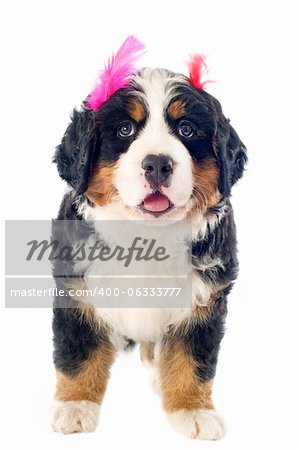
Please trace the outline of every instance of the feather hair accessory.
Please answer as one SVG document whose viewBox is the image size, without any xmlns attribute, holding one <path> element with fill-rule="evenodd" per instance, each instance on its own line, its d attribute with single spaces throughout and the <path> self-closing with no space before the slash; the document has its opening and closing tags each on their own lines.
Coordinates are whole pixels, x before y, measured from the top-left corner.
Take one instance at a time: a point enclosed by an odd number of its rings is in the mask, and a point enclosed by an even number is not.
<svg viewBox="0 0 299 450">
<path fill-rule="evenodd" d="M 136 72 L 136 68 L 135 64 L 139 58 L 145 51 L 145 45 L 133 36 L 129 36 L 124 42 L 116 54 L 111 56 L 104 69 L 100 74 L 93 90 L 89 95 L 86 103 L 87 107 L 95 111 L 97 111 L 102 104 L 117 90 L 128 86 L 128 78 Z"/>
<path fill-rule="evenodd" d="M 206 62 L 206 58 L 204 55 L 198 54 L 195 54 L 191 55 L 189 60 L 187 64 L 189 71 L 189 78 L 192 85 L 197 88 L 202 89 L 204 90 L 207 83 L 211 82 L 211 80 L 209 80 L 203 81 L 202 79 L 208 72 L 208 68 Z"/>
</svg>

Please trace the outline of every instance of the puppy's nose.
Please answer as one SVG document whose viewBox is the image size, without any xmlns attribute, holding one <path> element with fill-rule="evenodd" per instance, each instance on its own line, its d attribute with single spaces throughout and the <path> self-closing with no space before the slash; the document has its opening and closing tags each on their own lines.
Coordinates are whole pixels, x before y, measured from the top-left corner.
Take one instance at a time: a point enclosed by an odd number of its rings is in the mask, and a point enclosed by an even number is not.
<svg viewBox="0 0 299 450">
<path fill-rule="evenodd" d="M 152 189 L 159 190 L 161 186 L 169 187 L 173 170 L 173 162 L 170 157 L 165 155 L 160 154 L 158 155 L 147 155 L 142 162 L 141 166 L 145 171 L 145 178 L 149 183 Z"/>
</svg>

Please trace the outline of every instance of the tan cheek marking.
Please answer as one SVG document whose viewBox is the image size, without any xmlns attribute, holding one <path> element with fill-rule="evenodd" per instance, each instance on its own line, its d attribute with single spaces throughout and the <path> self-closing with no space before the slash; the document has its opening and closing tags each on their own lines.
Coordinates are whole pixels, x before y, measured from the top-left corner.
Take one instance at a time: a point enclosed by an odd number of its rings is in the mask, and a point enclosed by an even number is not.
<svg viewBox="0 0 299 450">
<path fill-rule="evenodd" d="M 115 165 L 111 165 L 107 166 L 98 166 L 93 172 L 90 179 L 88 188 L 86 192 L 87 197 L 95 204 L 100 206 L 104 206 L 108 204 L 113 198 L 116 195 L 117 191 L 113 183 L 114 174 L 115 170 Z"/>
<path fill-rule="evenodd" d="M 105 392 L 109 376 L 109 370 L 115 356 L 115 351 L 111 343 L 107 339 L 107 342 L 101 344 L 101 346 L 93 352 L 89 359 L 83 362 L 78 373 L 72 376 L 68 376 L 57 370 L 57 382 L 55 398 L 59 401 L 76 401 L 85 400 L 92 401 L 99 404 L 101 403 Z"/>
<path fill-rule="evenodd" d="M 177 344 L 173 343 L 162 350 L 160 361 L 160 378 L 163 403 L 164 409 L 168 412 L 174 412 L 182 409 L 189 410 L 200 408 L 213 409 L 213 403 L 211 398 L 212 392 L 212 381 L 201 381 L 196 372 L 196 363 L 193 359 L 187 352 L 183 344 Z"/>
<path fill-rule="evenodd" d="M 185 102 L 181 100 L 176 100 L 170 104 L 168 108 L 168 112 L 172 119 L 177 119 L 181 117 L 185 114 Z"/>
<path fill-rule="evenodd" d="M 145 110 L 143 105 L 136 99 L 132 99 L 131 101 L 130 99 L 128 110 L 130 116 L 137 122 L 139 122 L 145 118 Z"/>
<path fill-rule="evenodd" d="M 196 202 L 195 207 L 204 213 L 208 210 L 207 209 L 215 205 L 219 202 L 221 198 L 220 194 L 218 190 L 219 170 L 216 161 L 212 160 L 208 160 L 202 163 L 193 162 L 193 173 L 194 183 L 193 196 Z"/>
</svg>

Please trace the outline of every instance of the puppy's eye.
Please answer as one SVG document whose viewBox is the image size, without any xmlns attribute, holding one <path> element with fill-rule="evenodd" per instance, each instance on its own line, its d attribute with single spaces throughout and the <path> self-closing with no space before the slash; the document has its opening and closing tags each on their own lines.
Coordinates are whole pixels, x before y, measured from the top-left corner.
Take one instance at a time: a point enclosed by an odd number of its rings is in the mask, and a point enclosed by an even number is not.
<svg viewBox="0 0 299 450">
<path fill-rule="evenodd" d="M 181 136 L 186 138 L 190 138 L 194 135 L 195 131 L 191 124 L 187 122 L 181 122 L 179 125 L 178 131 Z"/>
<path fill-rule="evenodd" d="M 118 132 L 118 136 L 123 137 L 127 137 L 132 136 L 135 132 L 135 128 L 132 122 L 128 121 L 124 122 L 123 122 L 118 129 L 117 134 Z"/>
</svg>

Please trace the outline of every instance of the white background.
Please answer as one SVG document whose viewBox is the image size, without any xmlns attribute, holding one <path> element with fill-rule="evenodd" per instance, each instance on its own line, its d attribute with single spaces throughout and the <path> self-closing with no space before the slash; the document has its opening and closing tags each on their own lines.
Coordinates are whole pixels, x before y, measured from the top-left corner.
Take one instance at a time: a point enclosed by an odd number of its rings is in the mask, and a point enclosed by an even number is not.
<svg viewBox="0 0 299 450">
<path fill-rule="evenodd" d="M 92 434 L 63 436 L 52 432 L 49 426 L 48 411 L 53 395 L 55 380 L 51 357 L 51 310 L 2 310 L 3 324 L 1 370 L 4 399 L 2 403 L 4 450 L 67 449 L 192 449 L 297 449 L 298 415 L 298 355 L 294 346 L 298 338 L 298 251 L 295 241 L 298 230 L 298 88 L 298 13 L 296 2 L 280 1 L 159 1 L 114 2 L 63 0 L 14 0 L 3 2 L 2 119 L 1 161 L 2 201 L 7 219 L 47 219 L 55 217 L 65 187 L 50 160 L 68 123 L 71 110 L 85 98 L 108 55 L 119 46 L 128 34 L 134 34 L 147 44 L 148 52 L 143 58 L 142 65 L 159 66 L 187 73 L 184 63 L 190 52 L 199 51 L 209 56 L 210 78 L 218 82 L 208 85 L 208 90 L 221 101 L 224 111 L 248 148 L 250 162 L 245 176 L 234 190 L 233 196 L 240 250 L 240 277 L 229 299 L 229 315 L 215 383 L 215 403 L 227 421 L 228 433 L 223 441 L 212 443 L 185 440 L 173 432 L 167 424 L 158 399 L 147 383 L 147 375 L 140 362 L 137 352 L 119 358 L 114 367 L 102 410 L 99 428 Z"/>
</svg>

